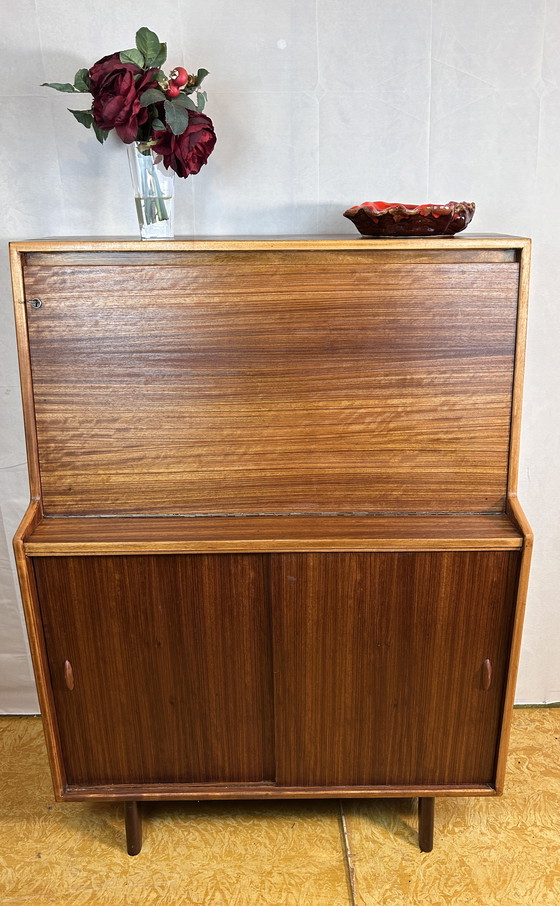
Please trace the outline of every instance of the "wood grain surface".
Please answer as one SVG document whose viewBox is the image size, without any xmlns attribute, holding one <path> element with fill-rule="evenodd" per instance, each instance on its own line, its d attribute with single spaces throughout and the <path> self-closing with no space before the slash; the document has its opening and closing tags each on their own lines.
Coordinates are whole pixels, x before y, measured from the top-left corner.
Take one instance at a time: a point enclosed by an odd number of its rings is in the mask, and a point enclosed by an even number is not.
<svg viewBox="0 0 560 906">
<path fill-rule="evenodd" d="M 448 553 L 415 553 L 280 555 L 273 558 L 273 583 L 283 607 L 274 609 L 277 719 L 277 783 L 288 785 L 348 785 L 493 784 L 514 614 L 519 553 L 452 552 Z M 492 664 L 492 685 L 484 690 L 484 661 L 489 658 Z"/>
<path fill-rule="evenodd" d="M 34 559 L 65 771 L 69 786 L 160 784 L 228 784 L 275 783 L 280 788 L 478 786 L 493 783 L 513 618 L 519 554 L 515 552 L 217 555 Z M 488 689 L 486 660 L 491 662 L 492 681 Z M 72 689 L 68 689 L 68 663 L 72 673 Z"/>
<path fill-rule="evenodd" d="M 13 545 L 27 633 L 39 703 L 43 724 L 55 796 L 60 796 L 62 791 L 67 785 L 60 753 L 61 749 L 57 723 L 44 634 L 32 560 L 25 554 L 24 541 L 27 534 L 41 521 L 42 515 L 41 501 L 32 498 L 13 539 Z"/>
<path fill-rule="evenodd" d="M 300 513 L 381 511 L 496 512 L 505 509 L 519 268 L 518 262 L 414 260 L 414 252 L 393 259 L 387 250 L 378 262 L 375 251 L 196 252 L 190 265 L 160 267 L 139 263 L 113 265 L 50 265 L 27 263 L 24 270 L 26 296 L 42 298 L 42 308 L 27 310 L 44 509 L 47 514 L 121 514 L 137 512 L 139 498 L 145 513 Z"/>
<path fill-rule="evenodd" d="M 503 717 L 496 775 L 496 788 L 499 794 L 503 792 L 510 734 L 520 657 L 522 636 L 530 570 L 534 540 L 533 533 L 523 510 L 515 493 L 509 492 L 507 502 L 507 512 L 523 537 L 523 546 L 521 554 L 517 591 L 516 614 L 511 644 L 510 664 L 503 708 Z"/>
<path fill-rule="evenodd" d="M 270 781 L 274 779 L 272 672 L 270 613 L 265 560 L 261 555 L 201 557 L 36 558 L 34 562 L 65 773 L 69 785 L 140 783 Z M 65 661 L 72 665 L 74 688 L 70 692 L 65 681 Z"/>
<path fill-rule="evenodd" d="M 232 551 L 262 552 L 277 551 L 421 549 L 425 550 L 476 549 L 508 549 L 522 547 L 523 536 L 505 514 L 472 514 L 464 515 L 291 516 L 195 517 L 46 517 L 26 536 L 25 551 L 28 556 L 93 555 L 108 553 L 122 553 Z"/>
<path fill-rule="evenodd" d="M 333 799 L 388 799 L 433 796 L 447 798 L 458 796 L 477 797 L 496 797 L 495 785 L 489 783 L 467 784 L 426 784 L 366 786 L 286 786 L 269 782 L 252 782 L 248 783 L 163 783 L 121 784 L 82 786 L 66 786 L 58 801 L 100 801 L 109 800 L 126 801 L 132 798 L 142 801 L 219 800 Z"/>
<path fill-rule="evenodd" d="M 459 237 L 451 241 L 440 242 L 416 240 L 367 242 L 342 240 L 298 237 L 297 240 L 240 240 L 229 242 L 212 241 L 200 242 L 173 242 L 171 250 L 159 242 L 156 250 L 137 243 L 92 243 L 85 251 L 83 243 L 72 245 L 65 243 L 64 247 L 46 242 L 24 244 L 25 258 L 28 265 L 34 267 L 46 266 L 51 267 L 106 265 L 113 266 L 128 266 L 132 264 L 160 267 L 192 266 L 202 263 L 210 250 L 216 263 L 235 257 L 240 259 L 250 251 L 258 251 L 262 264 L 272 265 L 288 251 L 298 253 L 297 258 L 303 262 L 310 251 L 335 251 L 339 260 L 346 263 L 355 261 L 358 253 L 369 257 L 374 249 L 376 262 L 431 263 L 479 263 L 488 262 L 499 263 L 519 261 L 521 249 L 527 240 L 516 242 L 511 236 L 506 244 L 490 240 L 467 243 Z"/>
</svg>

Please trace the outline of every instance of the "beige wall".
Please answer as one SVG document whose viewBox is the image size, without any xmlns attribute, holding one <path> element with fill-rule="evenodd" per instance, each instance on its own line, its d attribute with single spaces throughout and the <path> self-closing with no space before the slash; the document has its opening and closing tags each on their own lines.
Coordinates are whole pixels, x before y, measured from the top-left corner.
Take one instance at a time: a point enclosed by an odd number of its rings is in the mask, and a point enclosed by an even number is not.
<svg viewBox="0 0 560 906">
<path fill-rule="evenodd" d="M 517 699 L 520 703 L 560 700 L 560 519 L 560 355 L 560 259 L 556 239 L 560 206 L 560 0 L 274 0 L 239 0 L 234 4 L 219 0 L 139 0 L 131 5 L 99 0 L 94 5 L 63 0 L 5 0 L 0 7 L 0 83 L 2 131 L 0 178 L 0 228 L 4 240 L 61 235 L 134 235 L 136 229 L 125 150 L 116 140 L 103 147 L 65 111 L 71 98 L 39 87 L 42 81 L 65 81 L 107 53 L 133 46 L 135 29 L 145 24 L 169 42 L 169 64 L 210 70 L 208 112 L 214 120 L 219 141 L 209 164 L 198 176 L 178 182 L 177 234 L 213 234 L 353 232 L 340 213 L 349 205 L 366 200 L 432 201 L 475 200 L 479 206 L 471 230 L 532 235 L 534 254 L 520 483 L 520 496 L 537 535 Z M 27 500 L 25 460 L 5 242 L 1 244 L 0 276 L 0 516 L 0 711 L 18 713 L 37 709 L 9 543 Z"/>
</svg>

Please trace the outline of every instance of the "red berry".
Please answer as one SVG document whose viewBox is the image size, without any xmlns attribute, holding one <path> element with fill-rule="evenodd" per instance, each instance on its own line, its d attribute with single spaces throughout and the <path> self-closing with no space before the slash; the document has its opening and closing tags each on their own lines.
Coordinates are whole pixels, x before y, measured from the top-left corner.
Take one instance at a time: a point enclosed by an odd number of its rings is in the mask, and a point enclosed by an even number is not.
<svg viewBox="0 0 560 906">
<path fill-rule="evenodd" d="M 186 85 L 188 78 L 188 74 L 185 68 L 179 66 L 175 68 L 171 74 L 170 79 L 172 83 L 180 88 Z"/>
<path fill-rule="evenodd" d="M 180 93 L 180 89 L 177 85 L 172 83 L 169 86 L 166 92 L 166 96 L 171 99 L 176 98 Z"/>
</svg>

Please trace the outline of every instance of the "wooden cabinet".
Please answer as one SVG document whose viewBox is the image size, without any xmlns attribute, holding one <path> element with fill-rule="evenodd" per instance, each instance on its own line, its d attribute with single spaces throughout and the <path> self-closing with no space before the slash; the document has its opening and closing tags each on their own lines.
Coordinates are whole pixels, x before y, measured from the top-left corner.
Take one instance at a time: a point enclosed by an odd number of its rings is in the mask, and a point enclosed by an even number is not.
<svg viewBox="0 0 560 906">
<path fill-rule="evenodd" d="M 502 790 L 532 537 L 516 495 L 529 244 L 524 238 L 472 236 L 425 240 L 302 239 L 160 242 L 33 242 L 12 244 L 11 254 L 32 500 L 14 542 L 56 796 L 125 800 L 129 852 L 141 846 L 137 804 L 143 799 L 283 797 L 419 796 L 421 848 L 430 849 L 436 795 L 494 795 Z"/>
</svg>

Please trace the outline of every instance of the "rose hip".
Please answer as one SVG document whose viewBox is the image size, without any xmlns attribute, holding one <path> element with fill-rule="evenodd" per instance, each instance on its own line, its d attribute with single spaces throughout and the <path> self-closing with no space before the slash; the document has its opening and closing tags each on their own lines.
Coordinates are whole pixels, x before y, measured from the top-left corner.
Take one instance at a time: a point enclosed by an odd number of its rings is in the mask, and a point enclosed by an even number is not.
<svg viewBox="0 0 560 906">
<path fill-rule="evenodd" d="M 171 74 L 170 79 L 171 83 L 179 87 L 180 88 L 186 85 L 188 78 L 188 74 L 185 68 L 179 66 L 175 68 Z"/>
</svg>

